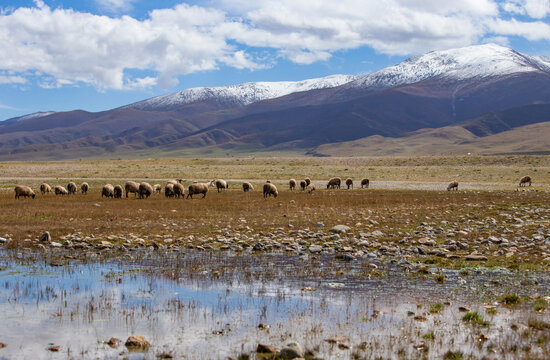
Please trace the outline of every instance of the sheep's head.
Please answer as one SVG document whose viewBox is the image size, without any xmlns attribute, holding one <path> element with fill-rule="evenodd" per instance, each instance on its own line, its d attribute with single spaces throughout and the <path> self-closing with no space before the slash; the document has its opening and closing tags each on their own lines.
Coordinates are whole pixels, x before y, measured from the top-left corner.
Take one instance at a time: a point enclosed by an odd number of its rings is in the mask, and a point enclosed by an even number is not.
<svg viewBox="0 0 550 360">
<path fill-rule="evenodd" d="M 34 199 L 35 198 L 35 194 L 34 193 L 30 196 Z"/>
</svg>

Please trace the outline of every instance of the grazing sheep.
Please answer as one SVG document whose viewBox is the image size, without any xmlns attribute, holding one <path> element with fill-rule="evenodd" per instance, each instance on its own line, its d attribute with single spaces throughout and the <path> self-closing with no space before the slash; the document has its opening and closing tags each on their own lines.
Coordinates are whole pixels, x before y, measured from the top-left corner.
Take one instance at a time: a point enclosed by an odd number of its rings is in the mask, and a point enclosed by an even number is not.
<svg viewBox="0 0 550 360">
<path fill-rule="evenodd" d="M 327 184 L 327 189 L 332 188 L 336 188 L 340 189 L 341 183 L 341 179 L 337 177 L 338 178 L 333 178 L 329 179 L 328 183 Z"/>
<path fill-rule="evenodd" d="M 306 181 L 302 180 L 301 179 L 300 184 L 301 191 L 305 191 L 306 189 L 306 185 L 307 187 Z"/>
<path fill-rule="evenodd" d="M 519 186 L 520 187 L 525 187 L 528 182 L 529 186 L 533 185 L 532 184 L 532 181 L 530 176 L 524 176 L 520 179 Z"/>
<path fill-rule="evenodd" d="M 270 197 L 272 194 L 275 198 L 278 196 L 278 192 L 276 187 L 274 184 L 270 183 L 266 183 L 263 187 L 263 194 L 264 198 Z"/>
<path fill-rule="evenodd" d="M 450 183 L 447 188 L 447 191 L 453 190 L 453 189 L 457 191 L 458 189 L 458 182 L 456 181 L 454 181 Z"/>
<path fill-rule="evenodd" d="M 140 199 L 147 198 L 153 193 L 153 189 L 151 185 L 150 184 L 146 182 L 143 182 L 139 184 L 139 188 L 138 192 L 139 196 Z"/>
<path fill-rule="evenodd" d="M 345 180 L 345 184 L 346 184 L 348 191 L 350 188 L 350 186 L 353 190 L 353 180 L 350 178 L 349 178 Z"/>
<path fill-rule="evenodd" d="M 68 191 L 63 186 L 59 185 L 57 185 L 56 187 L 55 185 L 54 191 L 56 195 L 68 195 Z"/>
<path fill-rule="evenodd" d="M 254 189 L 253 185 L 249 182 L 243 182 L 242 187 L 244 192 L 253 191 Z"/>
<path fill-rule="evenodd" d="M 116 185 L 114 188 L 114 198 L 122 198 L 124 190 L 121 185 Z"/>
<path fill-rule="evenodd" d="M 214 186 L 216 187 L 218 192 L 228 189 L 228 185 L 226 181 L 221 179 L 215 179 L 210 182 L 210 186 L 214 187 Z"/>
<path fill-rule="evenodd" d="M 173 197 L 175 196 L 174 189 L 174 184 L 170 182 L 168 182 L 165 186 L 165 197 Z"/>
<path fill-rule="evenodd" d="M 44 195 L 51 192 L 51 188 L 49 184 L 45 183 L 42 183 L 40 186 L 40 190 L 42 195 Z"/>
<path fill-rule="evenodd" d="M 75 183 L 73 182 L 69 182 L 67 186 L 68 195 L 72 195 L 76 194 L 77 190 L 77 187 Z"/>
<path fill-rule="evenodd" d="M 139 184 L 135 182 L 131 181 L 129 181 L 125 183 L 125 197 L 128 198 L 128 194 L 130 193 L 134 193 L 135 197 L 139 192 Z"/>
<path fill-rule="evenodd" d="M 168 180 L 167 183 L 169 183 L 173 184 L 180 183 L 180 185 L 183 181 L 183 179 L 170 179 L 172 180 Z"/>
<path fill-rule="evenodd" d="M 289 182 L 289 190 L 291 191 L 295 190 L 296 186 L 296 184 L 297 184 L 295 179 L 290 179 Z"/>
<path fill-rule="evenodd" d="M 308 192 L 306 193 L 311 195 L 314 190 L 316 189 L 315 184 L 311 183 L 307 186 L 306 191 Z"/>
<path fill-rule="evenodd" d="M 33 190 L 30 187 L 21 185 L 17 185 L 14 190 L 15 192 L 15 199 L 17 199 L 22 196 L 26 198 L 27 197 L 35 198 L 35 194 Z"/>
<path fill-rule="evenodd" d="M 304 181 L 306 182 L 306 186 L 309 185 L 310 185 L 311 181 L 309 178 L 305 178 Z"/>
<path fill-rule="evenodd" d="M 204 199 L 208 191 L 209 184 L 207 183 L 200 183 L 196 182 L 190 185 L 189 184 L 187 198 L 191 197 L 191 199 L 194 194 L 203 194 Z"/>
<path fill-rule="evenodd" d="M 115 189 L 112 184 L 107 184 L 103 186 L 101 194 L 101 197 L 111 197 L 111 198 L 115 197 Z M 119 184 L 118 186 L 122 189 Z M 121 193 L 120 195 L 122 195 Z"/>
<path fill-rule="evenodd" d="M 160 194 L 162 188 L 160 184 L 156 184 L 153 186 L 154 192 L 154 193 L 159 194 Z"/>
<path fill-rule="evenodd" d="M 365 178 L 361 180 L 361 188 L 366 187 L 364 188 L 368 188 L 370 183 L 369 179 Z"/>
<path fill-rule="evenodd" d="M 175 196 L 178 198 L 182 197 L 183 199 L 185 196 L 185 189 L 183 185 L 182 184 L 178 182 L 179 183 L 173 184 L 174 197 Z"/>
<path fill-rule="evenodd" d="M 89 189 L 89 184 L 86 182 L 85 182 L 81 184 L 81 193 L 83 194 L 87 194 L 87 193 Z"/>
</svg>

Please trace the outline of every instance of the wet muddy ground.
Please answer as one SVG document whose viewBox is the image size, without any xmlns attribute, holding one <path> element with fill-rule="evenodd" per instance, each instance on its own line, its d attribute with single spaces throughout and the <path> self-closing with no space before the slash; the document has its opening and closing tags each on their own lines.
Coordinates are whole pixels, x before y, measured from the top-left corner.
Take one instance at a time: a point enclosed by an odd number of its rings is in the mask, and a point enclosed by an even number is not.
<svg viewBox="0 0 550 360">
<path fill-rule="evenodd" d="M 310 254 L 207 252 L 189 249 L 165 250 L 138 249 L 118 254 L 112 252 L 89 261 L 85 254 L 63 249 L 40 253 L 20 250 L 0 250 L 0 311 L 2 322 L 0 359 L 73 359 L 120 358 L 138 359 L 175 358 L 192 359 L 259 358 L 258 344 L 271 345 L 270 350 L 278 351 L 291 341 L 299 342 L 309 359 L 408 359 L 427 358 L 545 359 L 550 356 L 550 318 L 546 310 L 550 288 L 550 272 L 543 270 L 513 270 L 496 267 L 476 267 L 458 270 L 438 268 L 432 265 L 362 258 L 355 261 L 345 261 L 328 254 Z M 152 345 L 144 351 L 128 348 L 123 344 L 130 335 L 142 335 Z M 112 346 L 105 343 L 114 336 L 123 342 Z"/>
</svg>

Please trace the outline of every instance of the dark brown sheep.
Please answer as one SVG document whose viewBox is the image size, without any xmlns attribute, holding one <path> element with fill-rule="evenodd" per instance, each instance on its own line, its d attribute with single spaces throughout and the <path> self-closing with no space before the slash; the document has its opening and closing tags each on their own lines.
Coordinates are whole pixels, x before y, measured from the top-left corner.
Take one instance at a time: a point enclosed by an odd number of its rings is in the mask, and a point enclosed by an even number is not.
<svg viewBox="0 0 550 360">
<path fill-rule="evenodd" d="M 458 189 L 458 182 L 456 181 L 454 181 L 450 183 L 449 184 L 447 188 L 447 191 L 453 190 L 457 191 Z"/>
<path fill-rule="evenodd" d="M 300 183 L 300 187 L 301 191 L 305 191 L 307 186 L 307 185 L 305 180 L 301 180 Z"/>
<path fill-rule="evenodd" d="M 327 185 L 327 189 L 333 188 L 334 189 L 336 188 L 340 189 L 341 183 L 341 179 L 338 177 L 329 179 Z"/>
<path fill-rule="evenodd" d="M 525 187 L 527 183 L 529 187 L 530 186 L 532 185 L 532 181 L 530 176 L 524 176 L 520 179 L 519 186 L 520 187 Z"/>
<path fill-rule="evenodd" d="M 369 179 L 367 178 L 365 178 L 361 180 L 361 188 L 366 187 L 364 188 L 368 188 L 370 183 Z"/>
<path fill-rule="evenodd" d="M 121 185 L 118 185 L 114 186 L 114 198 L 122 198 L 124 190 Z"/>
<path fill-rule="evenodd" d="M 353 180 L 351 178 L 347 178 L 349 179 L 346 179 L 345 183 L 347 187 L 347 189 L 350 189 L 350 186 L 353 190 Z"/>
<path fill-rule="evenodd" d="M 89 184 L 87 182 L 83 182 L 81 185 L 81 193 L 83 194 L 87 194 L 87 193 L 89 189 Z"/>
</svg>

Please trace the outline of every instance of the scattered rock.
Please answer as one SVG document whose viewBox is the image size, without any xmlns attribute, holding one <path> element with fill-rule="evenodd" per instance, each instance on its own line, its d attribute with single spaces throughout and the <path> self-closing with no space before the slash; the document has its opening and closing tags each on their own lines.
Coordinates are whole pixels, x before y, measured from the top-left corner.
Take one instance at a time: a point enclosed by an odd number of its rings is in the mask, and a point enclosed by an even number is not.
<svg viewBox="0 0 550 360">
<path fill-rule="evenodd" d="M 56 242 L 51 242 L 50 245 L 50 247 L 60 248 L 64 246 L 60 243 Z"/>
<path fill-rule="evenodd" d="M 413 319 L 417 321 L 422 321 L 420 322 L 427 321 L 427 317 L 423 315 L 415 315 Z"/>
<path fill-rule="evenodd" d="M 173 359 L 175 358 L 173 354 L 165 352 L 162 353 L 157 355 L 157 358 L 160 359 Z"/>
<path fill-rule="evenodd" d="M 427 237 L 423 237 L 423 238 L 418 239 L 418 243 L 422 245 L 429 246 L 434 246 L 438 244 L 434 240 Z"/>
<path fill-rule="evenodd" d="M 345 225 L 336 225 L 330 229 L 330 232 L 335 233 L 337 233 L 342 234 L 347 232 L 350 231 L 350 227 Z"/>
<path fill-rule="evenodd" d="M 264 344 L 258 344 L 257 349 L 256 347 L 256 352 L 260 354 L 275 354 L 279 352 L 281 350 L 275 346 L 268 345 Z"/>
<path fill-rule="evenodd" d="M 7 239 L 6 239 L 2 237 L 0 237 L 0 244 L 3 244 L 7 242 Z"/>
<path fill-rule="evenodd" d="M 7 344 L 6 344 L 2 342 L 0 342 L 0 349 L 7 347 Z"/>
<path fill-rule="evenodd" d="M 49 232 L 47 231 L 45 232 L 40 236 L 39 241 L 44 242 L 50 242 L 51 240 L 51 236 Z"/>
<path fill-rule="evenodd" d="M 308 286 L 300 289 L 302 290 L 301 291 L 311 292 L 316 291 L 316 289 L 312 287 Z"/>
<path fill-rule="evenodd" d="M 459 306 L 458 310 L 461 312 L 470 312 L 471 310 L 470 308 L 462 306 Z"/>
<path fill-rule="evenodd" d="M 326 225 L 322 222 L 317 222 L 316 225 L 316 227 L 323 227 Z"/>
<path fill-rule="evenodd" d="M 320 245 L 310 245 L 312 246 L 308 246 L 310 247 L 308 248 L 311 253 L 317 253 L 322 251 L 322 246 Z"/>
<path fill-rule="evenodd" d="M 470 254 L 465 257 L 465 260 L 470 261 L 486 261 L 489 259 L 485 256 L 476 254 Z"/>
<path fill-rule="evenodd" d="M 284 348 L 280 350 L 279 355 L 284 359 L 290 359 L 303 358 L 304 356 L 304 351 L 300 344 L 294 341 L 287 343 L 285 347 Z"/>
<path fill-rule="evenodd" d="M 47 346 L 47 350 L 53 352 L 59 352 L 61 348 L 59 345 L 52 345 L 54 344 Z"/>
<path fill-rule="evenodd" d="M 111 337 L 106 343 L 108 345 L 112 348 L 117 348 L 122 342 L 123 341 L 115 337 Z"/>
<path fill-rule="evenodd" d="M 151 345 L 143 336 L 137 335 L 132 335 L 126 340 L 125 345 L 130 351 L 144 351 L 148 349 Z"/>
</svg>

